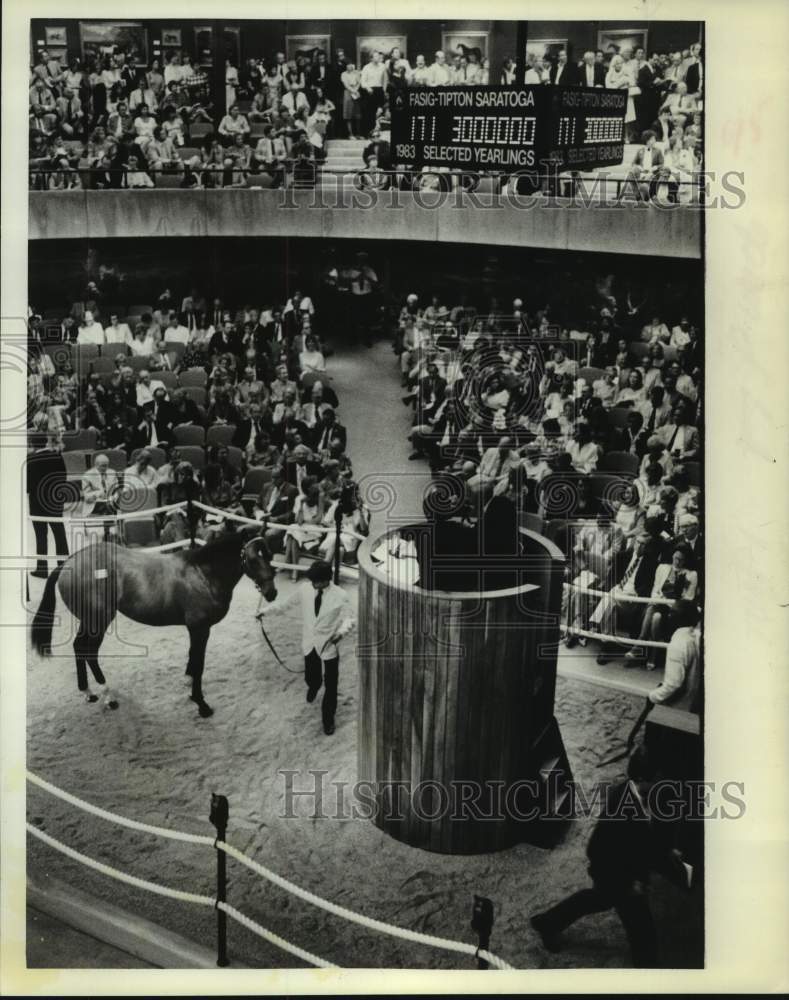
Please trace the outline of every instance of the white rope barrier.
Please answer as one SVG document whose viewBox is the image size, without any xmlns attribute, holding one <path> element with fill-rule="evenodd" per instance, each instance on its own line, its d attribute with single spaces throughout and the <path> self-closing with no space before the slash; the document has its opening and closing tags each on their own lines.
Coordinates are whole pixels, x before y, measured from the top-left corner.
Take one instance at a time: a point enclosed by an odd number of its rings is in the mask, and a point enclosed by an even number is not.
<svg viewBox="0 0 789 1000">
<path fill-rule="evenodd" d="M 602 633 L 583 629 L 571 626 L 565 626 L 566 633 L 578 636 L 599 640 L 602 642 L 611 642 L 622 645 L 667 649 L 669 644 L 665 642 L 662 642 Z"/>
<path fill-rule="evenodd" d="M 178 900 L 212 907 L 216 906 L 216 900 L 211 897 L 174 889 L 133 876 L 112 867 L 87 856 L 64 844 L 28 822 L 26 826 L 29 833 L 59 852 L 84 865 L 112 878 L 130 885 L 136 888 L 144 889 L 153 893 Z"/>
<path fill-rule="evenodd" d="M 298 886 L 251 859 L 247 855 L 223 841 L 217 841 L 216 847 L 279 887 L 309 903 L 337 916 L 372 930 L 415 943 L 481 958 L 498 969 L 513 969 L 510 965 L 491 953 L 477 949 L 471 944 L 438 937 L 398 927 L 373 918 L 368 917 L 324 899 Z"/>
<path fill-rule="evenodd" d="M 663 605 L 670 607 L 674 607 L 675 601 L 670 599 L 653 597 L 642 597 L 635 595 L 627 595 L 615 588 L 610 591 L 604 591 L 586 587 L 573 583 L 565 582 L 563 586 L 578 593 L 583 593 L 594 596 L 607 597 L 613 597 L 623 602 Z"/>
<path fill-rule="evenodd" d="M 270 564 L 277 569 L 292 570 L 299 572 L 306 572 L 309 568 L 310 564 L 294 564 L 281 561 L 273 558 Z M 348 574 L 351 579 L 358 580 L 359 576 L 359 570 L 355 567 L 340 564 L 340 572 Z"/>
<path fill-rule="evenodd" d="M 264 519 L 258 520 L 208 506 L 198 501 L 194 501 L 193 506 L 209 513 L 228 519 L 232 519 L 242 523 L 263 527 Z M 336 526 L 310 525 L 306 526 L 309 530 L 324 534 L 336 532 Z M 269 524 L 265 526 L 270 530 L 286 531 L 291 525 L 285 524 Z M 341 533 L 364 541 L 366 537 L 358 533 L 342 528 Z"/>
<path fill-rule="evenodd" d="M 89 527 L 100 527 L 106 523 L 133 519 L 150 517 L 156 514 L 167 512 L 187 506 L 187 501 L 181 501 L 173 504 L 138 511 L 124 512 L 92 517 L 88 516 L 74 516 L 67 518 L 49 517 L 34 515 L 28 515 L 30 521 L 35 522 L 60 523 L 82 523 Z"/>
<path fill-rule="evenodd" d="M 143 823 L 102 809 L 71 794 L 50 783 L 28 770 L 26 776 L 29 781 L 58 798 L 80 809 L 107 821 L 133 829 L 174 840 L 209 846 L 213 846 L 215 837 L 187 833 Z"/>
<path fill-rule="evenodd" d="M 218 901 L 215 906 L 221 910 L 238 923 L 280 949 L 290 953 L 316 967 L 323 968 L 339 968 L 339 967 L 289 942 L 265 928 L 233 907 L 226 903 Z"/>
</svg>

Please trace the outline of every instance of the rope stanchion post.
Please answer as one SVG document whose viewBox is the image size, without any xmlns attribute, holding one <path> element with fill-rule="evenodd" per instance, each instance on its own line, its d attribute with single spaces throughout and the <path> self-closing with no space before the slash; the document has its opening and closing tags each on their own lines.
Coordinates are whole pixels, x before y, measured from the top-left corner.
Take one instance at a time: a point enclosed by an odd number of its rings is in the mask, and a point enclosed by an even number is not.
<svg viewBox="0 0 789 1000">
<path fill-rule="evenodd" d="M 217 833 L 216 843 L 225 841 L 229 811 L 229 805 L 228 800 L 225 796 L 212 793 L 209 819 L 216 829 Z M 226 968 L 230 963 L 227 951 L 227 920 L 226 911 L 217 905 L 217 966 Z M 226 903 L 227 884 L 226 863 L 226 852 L 216 847 L 217 863 L 217 904 Z"/>
<path fill-rule="evenodd" d="M 479 940 L 477 961 L 479 970 L 485 970 L 489 969 L 489 963 L 478 954 L 489 949 L 490 937 L 494 920 L 494 910 L 492 900 L 475 895 L 472 910 L 471 928 L 476 931 Z"/>
<path fill-rule="evenodd" d="M 334 562 L 334 584 L 339 586 L 340 578 L 340 562 L 341 552 L 340 545 L 342 521 L 343 515 L 342 502 L 338 502 L 334 515 L 335 525 L 335 539 Z"/>
</svg>

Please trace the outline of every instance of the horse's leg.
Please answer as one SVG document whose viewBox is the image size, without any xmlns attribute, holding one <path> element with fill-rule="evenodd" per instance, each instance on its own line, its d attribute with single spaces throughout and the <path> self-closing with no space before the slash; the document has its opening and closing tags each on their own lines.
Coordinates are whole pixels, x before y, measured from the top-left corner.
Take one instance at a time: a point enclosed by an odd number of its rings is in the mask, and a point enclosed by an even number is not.
<svg viewBox="0 0 789 1000">
<path fill-rule="evenodd" d="M 205 718 L 213 715 L 213 710 L 204 700 L 202 689 L 202 677 L 204 666 L 206 648 L 210 632 L 210 626 L 189 626 L 190 642 L 189 661 L 186 672 L 192 677 L 192 689 L 191 698 L 198 706 L 200 716 Z"/>
<path fill-rule="evenodd" d="M 109 624 L 109 623 L 94 630 L 91 636 L 90 646 L 88 656 L 88 664 L 96 681 L 102 688 L 102 698 L 104 706 L 113 710 L 118 708 L 118 702 L 112 695 L 111 691 L 106 685 L 106 681 L 98 659 L 99 649 Z"/>
<path fill-rule="evenodd" d="M 78 690 L 83 693 L 88 704 L 98 702 L 98 696 L 93 693 L 89 687 L 87 673 L 87 659 L 89 655 L 91 646 L 91 639 L 90 634 L 83 621 L 80 622 L 73 645 L 76 663 Z"/>
</svg>

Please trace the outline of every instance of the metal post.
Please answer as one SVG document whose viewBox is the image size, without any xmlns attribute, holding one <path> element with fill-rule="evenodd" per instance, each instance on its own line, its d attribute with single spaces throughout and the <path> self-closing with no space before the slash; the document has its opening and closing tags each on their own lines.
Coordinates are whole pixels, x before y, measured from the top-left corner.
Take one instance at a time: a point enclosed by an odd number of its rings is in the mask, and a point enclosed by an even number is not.
<svg viewBox="0 0 789 1000">
<path fill-rule="evenodd" d="M 195 548 L 195 541 L 196 527 L 195 520 L 193 516 L 193 507 L 191 495 L 187 496 L 187 519 L 190 537 L 190 548 Z"/>
<path fill-rule="evenodd" d="M 340 581 L 340 541 L 343 512 L 343 500 L 341 496 L 335 511 L 335 540 L 334 563 L 334 583 L 338 585 Z"/>
<path fill-rule="evenodd" d="M 224 796 L 212 793 L 209 820 L 215 827 L 217 832 L 216 841 L 225 841 L 229 809 L 228 799 Z M 217 907 L 217 965 L 221 967 L 227 967 L 230 963 L 227 952 L 227 920 L 226 913 Z M 226 855 L 224 851 L 217 848 L 217 890 L 216 895 L 217 903 L 226 901 L 227 884 L 226 869 Z"/>
<path fill-rule="evenodd" d="M 472 911 L 471 927 L 478 933 L 478 950 L 489 950 L 490 937 L 494 920 L 494 910 L 492 901 L 484 897 L 480 897 L 475 894 Z M 478 969 L 487 970 L 490 965 L 483 959 L 478 957 Z"/>
</svg>

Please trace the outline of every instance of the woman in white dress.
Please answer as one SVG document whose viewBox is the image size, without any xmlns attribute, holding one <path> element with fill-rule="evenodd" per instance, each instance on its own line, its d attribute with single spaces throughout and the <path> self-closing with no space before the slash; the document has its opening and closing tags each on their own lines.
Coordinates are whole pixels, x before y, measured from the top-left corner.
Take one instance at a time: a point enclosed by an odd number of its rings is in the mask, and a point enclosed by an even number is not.
<svg viewBox="0 0 789 1000">
<path fill-rule="evenodd" d="M 132 356 L 141 357 L 148 357 L 153 354 L 155 345 L 154 338 L 144 324 L 140 323 L 135 326 L 134 337 L 129 346 Z"/>
<path fill-rule="evenodd" d="M 301 379 L 308 373 L 325 373 L 326 367 L 324 356 L 320 350 L 317 339 L 313 336 L 306 336 L 304 349 L 299 355 L 299 364 L 301 371 Z"/>
<path fill-rule="evenodd" d="M 361 542 L 360 535 L 366 537 L 369 532 L 369 516 L 363 505 L 357 504 L 351 514 L 344 513 L 341 521 L 340 540 L 340 560 L 344 558 L 346 554 L 355 554 Z M 321 558 L 332 564 L 334 560 L 337 540 L 336 529 L 325 534 L 320 546 Z M 334 501 L 328 509 L 324 518 L 324 525 L 335 528 L 335 514 L 338 501 Z"/>
<path fill-rule="evenodd" d="M 286 562 L 297 566 L 302 550 L 308 553 L 317 553 L 325 533 L 321 529 L 325 514 L 325 505 L 315 477 L 307 477 L 302 483 L 302 491 L 296 499 L 294 506 L 294 523 L 287 528 L 284 541 Z M 295 568 L 292 572 L 292 579 L 297 579 L 298 574 Z"/>
<path fill-rule="evenodd" d="M 617 54 L 613 56 L 605 81 L 606 88 L 613 89 L 621 89 L 629 91 L 636 84 L 628 70 L 621 55 Z M 629 93 L 627 103 L 625 122 L 626 127 L 636 120 L 635 106 L 633 98 Z"/>
</svg>

